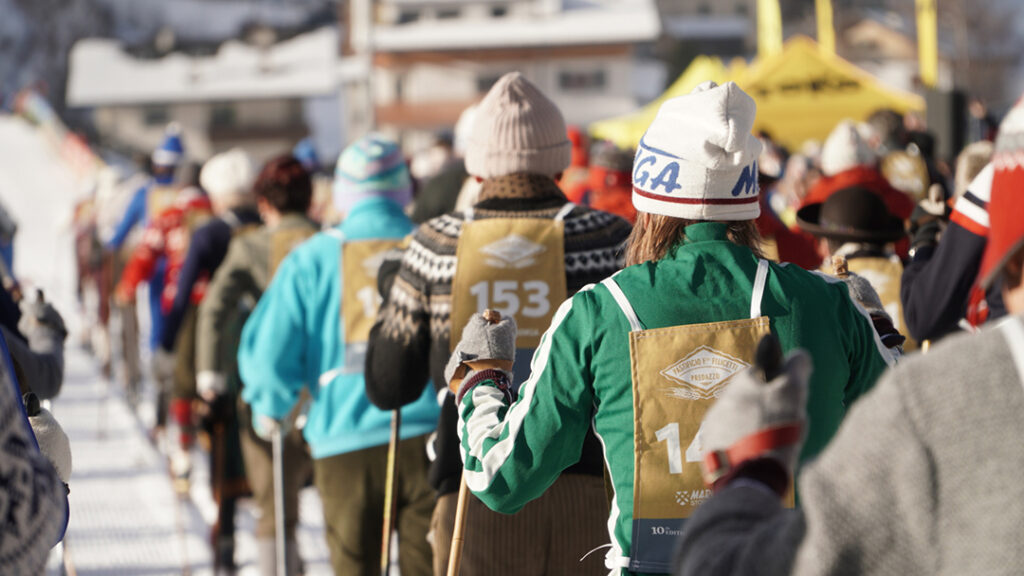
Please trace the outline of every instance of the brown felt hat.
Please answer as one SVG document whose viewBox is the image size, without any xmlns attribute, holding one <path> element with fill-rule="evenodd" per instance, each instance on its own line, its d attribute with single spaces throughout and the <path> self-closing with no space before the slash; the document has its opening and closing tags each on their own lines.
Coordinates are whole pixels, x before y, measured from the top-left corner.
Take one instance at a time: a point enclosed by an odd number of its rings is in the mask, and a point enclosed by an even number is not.
<svg viewBox="0 0 1024 576">
<path fill-rule="evenodd" d="M 861 242 L 882 243 L 895 242 L 905 236 L 905 230 L 901 219 L 889 213 L 882 198 L 867 188 L 855 186 L 838 190 L 822 203 L 808 205 L 798 211 L 797 222 L 801 229 L 813 235 L 846 242 Z"/>
</svg>

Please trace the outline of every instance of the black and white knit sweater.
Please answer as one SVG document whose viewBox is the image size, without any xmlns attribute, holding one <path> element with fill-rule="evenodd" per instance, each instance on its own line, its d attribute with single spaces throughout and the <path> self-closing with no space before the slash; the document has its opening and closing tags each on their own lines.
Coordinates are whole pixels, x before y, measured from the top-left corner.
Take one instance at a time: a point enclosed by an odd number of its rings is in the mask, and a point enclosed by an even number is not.
<svg viewBox="0 0 1024 576">
<path fill-rule="evenodd" d="M 443 373 L 450 351 L 452 287 L 456 266 L 456 250 L 464 219 L 463 213 L 452 213 L 429 220 L 416 231 L 405 253 L 370 336 L 366 370 L 366 386 L 369 399 L 381 409 L 394 409 L 416 400 L 430 379 L 438 390 L 445 388 Z M 569 297 L 586 285 L 598 282 L 621 268 L 625 243 L 632 229 L 625 220 L 613 215 L 577 206 L 564 218 L 566 286 Z M 483 185 L 473 218 L 477 221 L 492 218 L 554 218 L 568 201 L 555 182 L 547 177 L 523 174 L 488 179 Z M 436 457 L 430 472 L 430 482 L 441 495 L 457 491 L 462 468 L 456 429 L 458 417 L 453 401 L 447 400 L 442 405 L 435 447 Z M 579 463 L 566 471 L 599 475 L 603 474 L 603 458 L 597 440 L 591 436 L 584 445 Z"/>
</svg>

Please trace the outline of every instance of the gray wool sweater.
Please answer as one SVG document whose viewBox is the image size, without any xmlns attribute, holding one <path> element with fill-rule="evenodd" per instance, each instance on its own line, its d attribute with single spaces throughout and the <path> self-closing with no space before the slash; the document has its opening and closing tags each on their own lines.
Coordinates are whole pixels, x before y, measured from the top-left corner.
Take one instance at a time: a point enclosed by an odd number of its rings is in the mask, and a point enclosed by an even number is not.
<svg viewBox="0 0 1024 576">
<path fill-rule="evenodd" d="M 782 510 L 776 497 L 765 488 L 741 482 L 713 497 L 692 517 L 681 540 L 676 563 L 678 575 L 900 575 L 1024 575 L 1024 377 L 1024 318 L 1016 315 L 976 336 L 949 337 L 926 356 L 913 355 L 882 377 L 872 392 L 857 402 L 826 451 L 801 471 L 801 511 Z"/>
</svg>

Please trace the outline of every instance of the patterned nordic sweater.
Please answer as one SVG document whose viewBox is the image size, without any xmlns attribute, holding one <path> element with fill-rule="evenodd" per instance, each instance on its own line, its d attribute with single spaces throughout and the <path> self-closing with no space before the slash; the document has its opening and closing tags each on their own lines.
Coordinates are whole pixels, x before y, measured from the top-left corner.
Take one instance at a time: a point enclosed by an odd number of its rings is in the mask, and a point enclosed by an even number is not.
<svg viewBox="0 0 1024 576">
<path fill-rule="evenodd" d="M 456 265 L 456 249 L 465 215 L 457 212 L 428 220 L 415 232 L 399 266 L 370 337 L 366 371 L 367 394 L 372 402 L 382 409 L 393 409 L 416 400 L 431 379 L 437 390 L 444 391 L 443 371 L 449 357 L 451 294 Z M 624 220 L 613 215 L 577 206 L 565 218 L 565 262 L 567 295 L 570 296 L 585 286 L 599 281 L 621 268 L 624 245 L 632 227 Z M 485 180 L 472 218 L 476 221 L 492 218 L 553 218 L 568 201 L 553 180 L 542 176 L 519 174 Z M 436 456 L 431 467 L 429 480 L 440 495 L 457 491 L 462 468 L 456 426 L 458 416 L 451 398 L 444 398 L 433 451 Z M 597 439 L 590 435 L 584 445 L 579 462 L 566 471 L 599 475 L 603 474 L 603 459 Z"/>
</svg>

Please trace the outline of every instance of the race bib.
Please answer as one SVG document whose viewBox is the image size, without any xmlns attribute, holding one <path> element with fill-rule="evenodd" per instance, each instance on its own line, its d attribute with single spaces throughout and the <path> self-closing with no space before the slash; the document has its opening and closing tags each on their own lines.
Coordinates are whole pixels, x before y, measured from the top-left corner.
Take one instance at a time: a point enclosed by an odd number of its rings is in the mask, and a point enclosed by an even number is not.
<svg viewBox="0 0 1024 576">
<path fill-rule="evenodd" d="M 514 317 L 518 326 L 517 349 L 531 351 L 538 346 L 541 335 L 549 326 L 556 309 L 566 297 L 564 246 L 564 224 L 560 220 L 499 218 L 468 222 L 463 225 L 457 248 L 457 264 L 452 294 L 451 350 L 461 339 L 462 330 L 473 315 L 490 308 Z"/>
<path fill-rule="evenodd" d="M 342 246 L 342 301 L 341 312 L 346 352 L 345 365 L 345 372 L 360 372 L 364 369 L 366 349 L 370 331 L 376 319 L 382 300 L 378 292 L 377 281 L 378 272 L 388 251 L 399 245 L 401 239 L 345 241 Z"/>
<path fill-rule="evenodd" d="M 147 218 L 150 222 L 154 220 L 167 209 L 173 205 L 180 190 L 175 187 L 155 185 L 151 188 L 146 197 L 146 206 Z"/>
<path fill-rule="evenodd" d="M 272 277 L 283 260 L 293 249 L 313 235 L 314 231 L 310 228 L 290 228 L 277 230 L 272 233 L 268 255 L 269 259 L 269 265 L 270 277 Z"/>
</svg>

